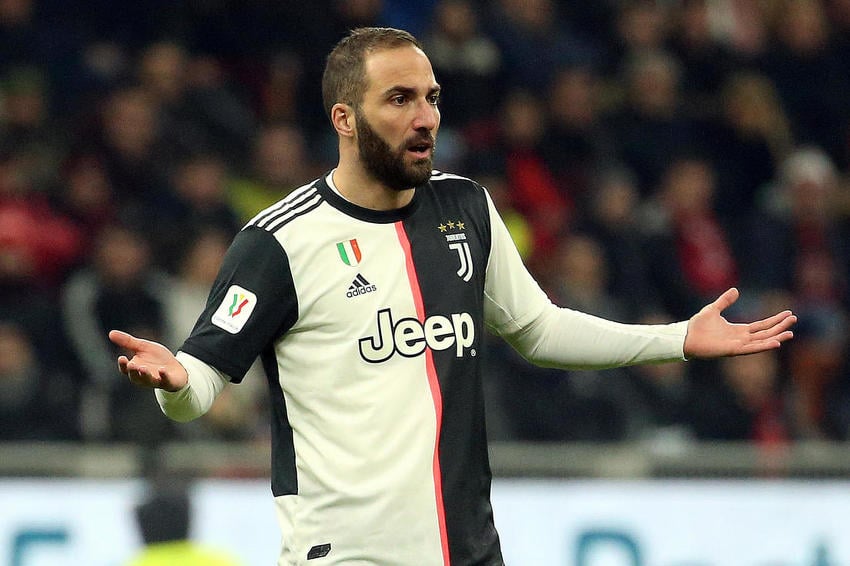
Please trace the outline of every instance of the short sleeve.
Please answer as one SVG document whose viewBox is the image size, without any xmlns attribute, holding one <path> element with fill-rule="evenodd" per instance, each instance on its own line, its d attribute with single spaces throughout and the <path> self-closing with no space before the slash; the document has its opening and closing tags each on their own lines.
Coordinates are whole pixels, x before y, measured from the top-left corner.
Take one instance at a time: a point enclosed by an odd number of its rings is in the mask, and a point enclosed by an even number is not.
<svg viewBox="0 0 850 566">
<path fill-rule="evenodd" d="M 294 324 L 298 316 L 298 303 L 287 255 L 283 247 L 273 234 L 260 228 L 248 227 L 237 235 L 226 254 L 203 311 L 181 350 L 209 364 L 230 377 L 233 382 L 239 382 L 259 355 L 268 348 Z"/>
</svg>

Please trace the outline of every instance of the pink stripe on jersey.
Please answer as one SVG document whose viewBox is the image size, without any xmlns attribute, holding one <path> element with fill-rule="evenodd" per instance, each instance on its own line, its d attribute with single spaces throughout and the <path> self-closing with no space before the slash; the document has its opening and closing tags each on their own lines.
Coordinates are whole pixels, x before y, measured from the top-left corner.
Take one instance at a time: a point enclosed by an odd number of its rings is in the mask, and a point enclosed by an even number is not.
<svg viewBox="0 0 850 566">
<path fill-rule="evenodd" d="M 436 435 L 433 459 L 433 475 L 435 490 L 436 503 L 444 563 L 446 566 L 450 566 L 450 558 L 442 490 L 442 476 L 439 455 L 439 442 L 441 430 L 442 414 L 442 397 L 431 348 L 425 348 L 426 370 L 435 410 L 436 422 Z M 402 222 L 396 222 L 394 226 L 401 246 L 405 255 L 406 270 L 419 321 L 424 324 L 425 320 L 424 304 L 420 287 L 414 264 L 409 240 L 403 226 Z"/>
</svg>

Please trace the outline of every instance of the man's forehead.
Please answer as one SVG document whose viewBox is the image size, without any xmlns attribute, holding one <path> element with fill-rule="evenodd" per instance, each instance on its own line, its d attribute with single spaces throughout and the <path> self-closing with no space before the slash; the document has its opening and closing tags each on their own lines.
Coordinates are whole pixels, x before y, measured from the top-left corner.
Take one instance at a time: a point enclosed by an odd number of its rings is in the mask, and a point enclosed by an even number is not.
<svg viewBox="0 0 850 566">
<path fill-rule="evenodd" d="M 437 86 L 432 67 L 428 58 L 422 50 L 412 45 L 392 48 L 378 49 L 367 54 L 365 61 L 365 68 L 367 84 L 367 90 L 375 90 L 382 92 L 396 86 L 411 88 L 423 88 L 430 89 Z"/>
</svg>

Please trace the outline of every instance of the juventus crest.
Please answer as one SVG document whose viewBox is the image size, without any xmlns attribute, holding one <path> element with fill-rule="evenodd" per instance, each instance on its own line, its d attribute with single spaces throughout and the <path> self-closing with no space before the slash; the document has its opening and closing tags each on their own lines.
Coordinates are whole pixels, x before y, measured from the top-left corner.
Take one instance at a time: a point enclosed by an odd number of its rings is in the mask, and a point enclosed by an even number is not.
<svg viewBox="0 0 850 566">
<path fill-rule="evenodd" d="M 438 226 L 440 232 L 444 234 L 450 250 L 456 252 L 458 258 L 459 266 L 456 273 L 463 281 L 468 282 L 472 278 L 473 272 L 473 264 L 470 250 L 465 233 L 465 224 L 461 221 L 448 221 Z"/>
</svg>

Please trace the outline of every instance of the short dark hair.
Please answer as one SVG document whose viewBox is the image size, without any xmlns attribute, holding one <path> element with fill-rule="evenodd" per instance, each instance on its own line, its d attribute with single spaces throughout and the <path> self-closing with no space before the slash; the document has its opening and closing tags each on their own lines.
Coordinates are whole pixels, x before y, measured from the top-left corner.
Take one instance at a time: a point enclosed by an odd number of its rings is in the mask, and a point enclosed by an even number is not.
<svg viewBox="0 0 850 566">
<path fill-rule="evenodd" d="M 366 55 L 377 50 L 397 48 L 406 45 L 412 45 L 422 50 L 422 47 L 416 38 L 407 31 L 385 27 L 364 27 L 354 29 L 337 44 L 328 56 L 322 79 L 322 92 L 324 108 L 329 117 L 333 105 L 340 102 L 354 106 L 358 106 L 366 89 L 365 62 Z"/>
</svg>

